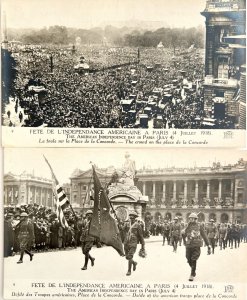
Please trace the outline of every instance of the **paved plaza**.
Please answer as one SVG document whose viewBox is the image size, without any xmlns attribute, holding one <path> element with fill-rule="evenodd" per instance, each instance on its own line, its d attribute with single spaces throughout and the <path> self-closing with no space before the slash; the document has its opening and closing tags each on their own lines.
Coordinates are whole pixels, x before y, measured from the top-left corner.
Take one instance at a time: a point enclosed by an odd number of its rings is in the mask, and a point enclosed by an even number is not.
<svg viewBox="0 0 247 300">
<path fill-rule="evenodd" d="M 36 253 L 32 262 L 29 261 L 29 255 L 24 255 L 24 264 L 17 264 L 19 256 L 10 257 L 4 259 L 4 276 L 5 280 L 25 279 L 40 280 L 50 279 L 55 280 L 94 280 L 99 281 L 103 280 L 128 281 L 143 281 L 184 282 L 188 281 L 190 270 L 185 258 L 185 246 L 178 247 L 177 253 L 174 253 L 171 246 L 162 246 L 162 237 L 152 237 L 146 241 L 147 258 L 142 258 L 138 256 L 140 245 L 138 245 L 138 250 L 135 255 L 135 258 L 138 263 L 136 271 L 130 276 L 126 276 L 127 268 L 127 261 L 124 257 L 120 257 L 112 247 L 93 248 L 91 252 L 92 256 L 96 258 L 94 268 L 89 265 L 87 271 L 80 270 L 84 263 L 84 257 L 79 246 L 77 249 L 56 251 L 40 253 Z M 245 261 L 247 250 L 247 243 L 241 243 L 240 248 L 221 250 L 217 247 L 214 255 L 207 255 L 207 247 L 201 248 L 201 255 L 198 261 L 197 270 L 196 282 L 245 282 L 247 277 L 247 269 Z"/>
</svg>

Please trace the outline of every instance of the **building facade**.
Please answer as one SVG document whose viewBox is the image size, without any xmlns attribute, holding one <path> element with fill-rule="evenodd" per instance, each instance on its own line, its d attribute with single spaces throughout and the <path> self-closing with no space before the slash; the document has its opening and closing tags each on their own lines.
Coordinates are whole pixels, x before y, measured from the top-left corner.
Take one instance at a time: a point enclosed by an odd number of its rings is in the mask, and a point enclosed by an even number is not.
<svg viewBox="0 0 247 300">
<path fill-rule="evenodd" d="M 206 38 L 205 61 L 204 103 L 204 109 L 208 117 L 219 119 L 223 119 L 227 118 L 239 125 L 239 88 L 241 72 L 241 66 L 246 65 L 246 27 L 245 23 L 246 15 L 246 4 L 245 0 L 207 0 L 205 10 L 201 13 L 206 19 Z"/>
<path fill-rule="evenodd" d="M 143 169 L 137 171 L 137 181 L 136 186 L 141 191 L 143 196 L 149 198 L 144 212 L 143 219 L 147 216 L 155 221 L 167 219 L 172 219 L 176 216 L 181 216 L 185 221 L 192 211 L 198 213 L 199 220 L 207 222 L 212 218 L 218 222 L 238 222 L 247 223 L 247 163 L 241 159 L 234 165 L 223 166 L 218 163 L 210 167 L 196 168 L 189 168 Z M 92 175 L 90 170 L 85 172 L 78 170 L 71 175 L 71 183 L 72 207 L 88 208 L 93 206 L 93 202 L 90 198 L 90 193 L 93 183 L 91 179 Z M 103 185 L 107 185 L 109 182 L 114 169 L 110 168 L 108 169 L 100 169 L 99 176 Z"/>
<path fill-rule="evenodd" d="M 32 204 L 36 203 L 36 204 L 45 206 L 49 207 L 53 207 L 53 198 L 52 181 L 48 179 L 37 177 L 31 174 L 24 173 L 20 175 L 15 175 L 11 173 L 4 175 L 4 205 L 17 205 Z"/>
</svg>

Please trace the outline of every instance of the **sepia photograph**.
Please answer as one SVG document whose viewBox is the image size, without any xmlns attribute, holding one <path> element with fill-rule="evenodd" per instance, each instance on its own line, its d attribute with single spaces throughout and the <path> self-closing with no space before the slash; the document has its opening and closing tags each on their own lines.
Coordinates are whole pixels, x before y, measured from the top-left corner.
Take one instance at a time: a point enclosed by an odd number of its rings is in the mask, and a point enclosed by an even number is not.
<svg viewBox="0 0 247 300">
<path fill-rule="evenodd" d="M 2 0 L 2 52 L 2 127 L 131 128 L 186 129 L 246 129 L 246 0 L 134 0 L 69 0 Z"/>
<path fill-rule="evenodd" d="M 3 196 L 4 208 L 4 299 L 44 299 L 44 292 L 48 300 L 59 296 L 66 299 L 73 297 L 90 299 L 96 290 L 99 297 L 123 297 L 129 299 L 136 297 L 163 297 L 165 292 L 168 296 L 198 294 L 202 300 L 207 293 L 216 292 L 215 284 L 224 283 L 224 290 L 219 293 L 217 299 L 228 298 L 245 300 L 247 270 L 245 262 L 247 246 L 247 151 L 222 149 L 132 149 L 127 152 L 125 148 L 111 149 L 84 148 L 78 149 L 46 148 L 42 149 L 12 148 L 4 148 Z M 239 299 L 236 295 L 237 286 L 243 284 Z"/>
</svg>

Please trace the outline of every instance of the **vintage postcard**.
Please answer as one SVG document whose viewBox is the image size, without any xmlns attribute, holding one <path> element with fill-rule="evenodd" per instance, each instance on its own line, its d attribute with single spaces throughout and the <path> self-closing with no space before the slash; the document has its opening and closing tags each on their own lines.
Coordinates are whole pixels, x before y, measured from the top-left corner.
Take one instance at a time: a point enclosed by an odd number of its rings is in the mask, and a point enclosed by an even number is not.
<svg viewBox="0 0 247 300">
<path fill-rule="evenodd" d="M 246 0 L 69 0 L 1 0 L 1 51 L 2 79 L 1 86 L 3 173 L 2 207 L 4 211 L 3 299 L 118 299 L 148 298 L 185 299 L 245 299 L 247 270 L 243 263 L 246 255 L 247 241 L 247 152 L 241 149 L 246 147 Z"/>
<path fill-rule="evenodd" d="M 2 0 L 2 118 L 3 144 L 7 147 L 76 147 L 84 145 L 93 146 L 124 146 L 130 139 L 134 146 L 149 144 L 153 146 L 192 147 L 245 147 L 246 111 L 246 50 L 245 19 L 246 7 L 245 0 L 144 0 L 123 0 L 70 0 Z M 168 135 L 159 142 L 156 136 Z M 60 128 L 71 129 L 61 132 Z"/>
<path fill-rule="evenodd" d="M 226 299 L 245 299 L 247 269 L 244 263 L 247 245 L 247 209 L 246 195 L 247 155 L 246 151 L 220 149 L 159 149 L 135 148 L 127 152 L 125 148 L 111 149 L 86 148 L 74 149 L 52 148 L 4 148 L 4 255 L 3 290 L 5 299 L 93 299 L 107 298 L 118 299 L 147 298 Z"/>
</svg>

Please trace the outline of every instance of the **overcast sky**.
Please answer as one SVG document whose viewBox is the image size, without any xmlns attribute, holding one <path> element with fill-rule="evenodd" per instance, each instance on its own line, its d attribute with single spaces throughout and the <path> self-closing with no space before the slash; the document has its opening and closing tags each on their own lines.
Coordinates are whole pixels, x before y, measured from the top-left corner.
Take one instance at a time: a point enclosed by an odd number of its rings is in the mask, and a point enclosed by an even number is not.
<svg viewBox="0 0 247 300">
<path fill-rule="evenodd" d="M 85 171 L 91 168 L 90 161 L 102 168 L 112 166 L 119 168 L 124 164 L 126 149 L 121 148 L 115 149 L 106 148 L 102 149 L 90 148 L 60 148 L 54 149 L 50 148 L 38 149 L 27 148 L 11 149 L 4 149 L 4 174 L 11 172 L 17 175 L 21 174 L 25 170 L 29 173 L 33 173 L 37 176 L 41 176 L 47 178 L 51 178 L 49 169 L 43 158 L 43 154 L 45 155 L 52 166 L 55 173 L 60 183 L 69 182 L 69 178 L 73 171 L 77 168 Z M 223 165 L 231 164 L 235 164 L 241 157 L 247 160 L 247 152 L 239 150 L 215 149 L 161 149 L 136 149 L 134 148 L 129 150 L 132 159 L 135 160 L 137 169 L 144 167 L 159 168 L 176 166 L 177 167 L 209 166 L 215 161 L 220 161 Z"/>
<path fill-rule="evenodd" d="M 46 26 L 57 25 L 62 25 L 71 27 L 86 28 L 99 25 L 103 22 L 120 21 L 127 21 L 132 19 L 152 21 L 162 21 L 172 27 L 190 27 L 204 24 L 204 19 L 199 13 L 204 10 L 206 4 L 206 0 L 2 0 L 2 11 L 6 12 L 7 28 L 28 28 L 32 27 L 39 28 Z"/>
</svg>

